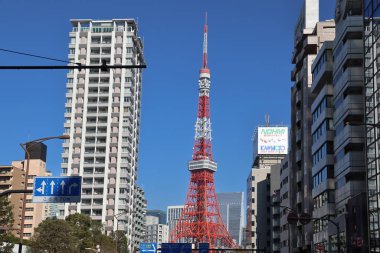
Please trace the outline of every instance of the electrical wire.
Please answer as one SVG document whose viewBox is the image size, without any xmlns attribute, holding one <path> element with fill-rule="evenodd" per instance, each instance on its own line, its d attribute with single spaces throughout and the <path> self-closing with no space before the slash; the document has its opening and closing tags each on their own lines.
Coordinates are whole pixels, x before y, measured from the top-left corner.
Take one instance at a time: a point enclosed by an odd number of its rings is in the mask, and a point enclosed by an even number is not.
<svg viewBox="0 0 380 253">
<path fill-rule="evenodd" d="M 43 59 L 54 61 L 61 62 L 69 63 L 74 64 L 76 64 L 81 65 L 78 63 L 72 62 L 64 60 L 57 59 L 43 56 L 37 55 L 26 53 L 21 52 L 17 51 L 10 50 L 8 49 L 0 48 L 0 51 L 22 55 L 38 58 Z"/>
</svg>

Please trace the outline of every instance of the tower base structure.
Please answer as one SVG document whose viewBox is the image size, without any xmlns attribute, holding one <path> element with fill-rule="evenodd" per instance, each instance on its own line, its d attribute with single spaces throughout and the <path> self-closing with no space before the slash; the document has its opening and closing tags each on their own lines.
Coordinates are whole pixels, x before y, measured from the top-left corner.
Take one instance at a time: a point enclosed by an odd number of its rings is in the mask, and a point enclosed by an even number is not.
<svg viewBox="0 0 380 253">
<path fill-rule="evenodd" d="M 200 243 L 209 243 L 211 249 L 222 248 L 237 248 L 236 244 L 228 232 L 224 224 L 220 214 L 219 207 L 215 191 L 213 170 L 195 170 L 191 171 L 191 176 L 184 208 L 180 219 L 170 236 L 170 242 L 177 242 Z"/>
</svg>

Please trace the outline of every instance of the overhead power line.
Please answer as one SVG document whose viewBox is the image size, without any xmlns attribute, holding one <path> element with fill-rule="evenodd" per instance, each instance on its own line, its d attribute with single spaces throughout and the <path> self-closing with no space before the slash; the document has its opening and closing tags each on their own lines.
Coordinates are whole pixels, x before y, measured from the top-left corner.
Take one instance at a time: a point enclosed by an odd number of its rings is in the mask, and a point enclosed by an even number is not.
<svg viewBox="0 0 380 253">
<path fill-rule="evenodd" d="M 44 59 L 53 61 L 69 63 L 75 64 L 79 64 L 78 63 L 70 62 L 71 61 L 62 60 L 54 58 L 48 57 L 26 53 L 12 50 L 1 48 L 0 47 L 0 51 L 22 55 L 28 56 L 36 58 Z"/>
</svg>

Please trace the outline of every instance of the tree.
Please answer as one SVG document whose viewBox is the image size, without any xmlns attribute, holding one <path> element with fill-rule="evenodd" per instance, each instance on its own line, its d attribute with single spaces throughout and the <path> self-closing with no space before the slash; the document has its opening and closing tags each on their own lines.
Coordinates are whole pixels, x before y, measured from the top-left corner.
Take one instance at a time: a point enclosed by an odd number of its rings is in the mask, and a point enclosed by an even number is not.
<svg viewBox="0 0 380 253">
<path fill-rule="evenodd" d="M 81 214 L 74 214 L 69 216 L 64 220 L 56 220 L 48 219 L 41 223 L 35 231 L 35 234 L 32 239 L 32 253 L 46 252 L 51 253 L 72 252 L 77 253 L 85 252 L 87 253 L 97 249 L 97 245 L 99 245 L 101 252 L 114 253 L 116 252 L 116 242 L 112 237 L 102 234 L 102 228 L 101 223 L 94 221 L 88 216 Z"/>
<path fill-rule="evenodd" d="M 124 232 L 122 231 L 116 231 L 115 236 L 116 236 L 115 240 L 117 240 L 117 252 L 120 253 L 129 253 L 128 248 L 128 242 Z"/>
<path fill-rule="evenodd" d="M 14 246 L 15 238 L 10 232 L 13 226 L 13 218 L 12 207 L 7 197 L 6 196 L 2 196 L 1 198 L 0 196 L 0 252 L 8 253 L 12 252 L 12 250 Z"/>
<path fill-rule="evenodd" d="M 79 241 L 77 237 L 75 237 L 75 231 L 73 226 L 64 220 L 60 220 L 47 218 L 35 229 L 35 233 L 31 241 L 31 252 L 36 253 L 45 252 L 54 253 L 77 252 Z"/>
</svg>

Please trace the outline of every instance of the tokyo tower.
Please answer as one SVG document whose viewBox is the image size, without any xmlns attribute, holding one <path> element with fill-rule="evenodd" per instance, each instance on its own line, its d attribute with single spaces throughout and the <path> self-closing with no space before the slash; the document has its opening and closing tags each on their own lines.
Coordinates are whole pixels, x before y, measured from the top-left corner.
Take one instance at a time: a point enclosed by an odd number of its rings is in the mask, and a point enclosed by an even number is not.
<svg viewBox="0 0 380 253">
<path fill-rule="evenodd" d="M 210 249 L 223 248 L 237 248 L 236 244 L 233 240 L 226 228 L 221 217 L 218 203 L 215 191 L 214 178 L 214 174 L 217 168 L 217 164 L 213 161 L 211 135 L 210 108 L 210 71 L 207 65 L 207 34 L 208 30 L 207 21 L 207 13 L 204 28 L 203 55 L 203 64 L 200 71 L 199 84 L 199 96 L 197 118 L 195 126 L 195 141 L 193 151 L 192 160 L 187 164 L 191 175 L 184 207 L 180 218 L 170 236 L 170 242 L 206 243 L 210 243 Z"/>
</svg>

